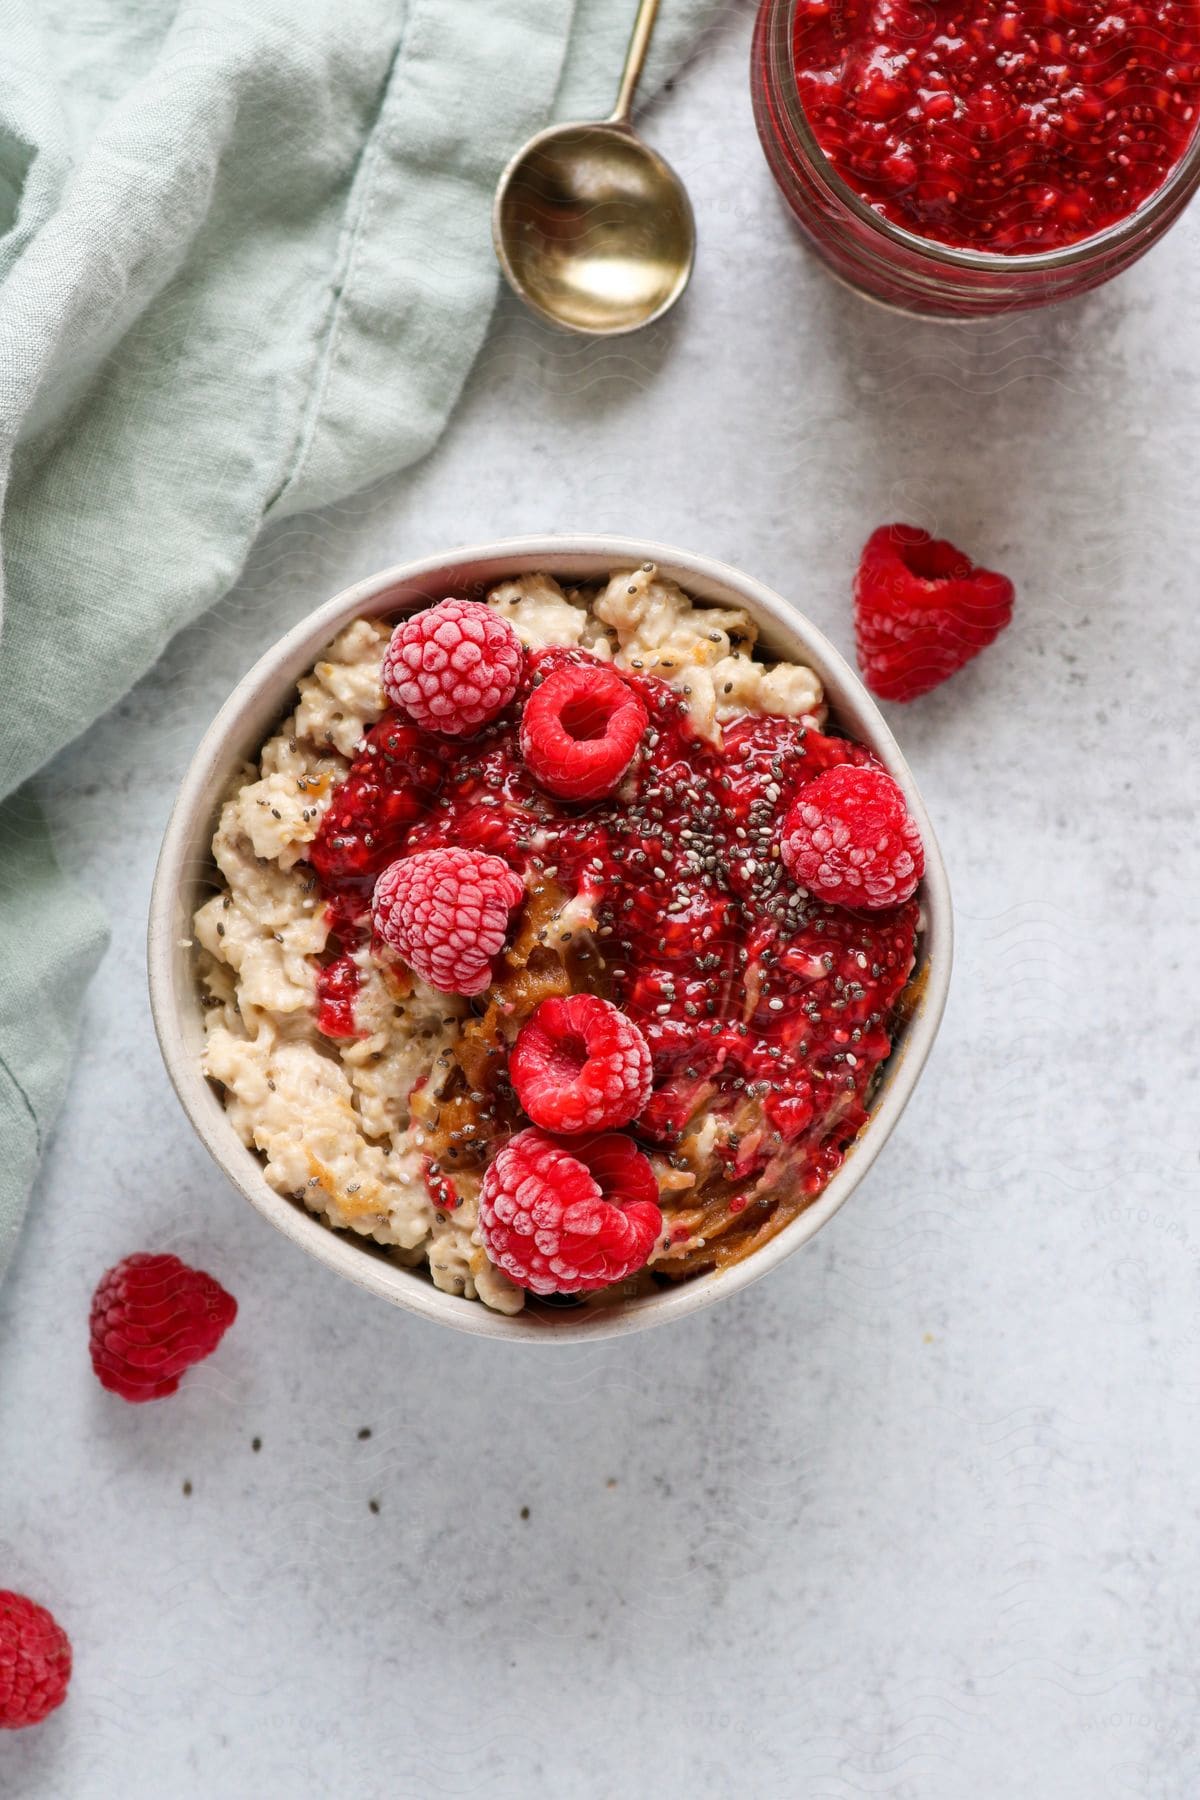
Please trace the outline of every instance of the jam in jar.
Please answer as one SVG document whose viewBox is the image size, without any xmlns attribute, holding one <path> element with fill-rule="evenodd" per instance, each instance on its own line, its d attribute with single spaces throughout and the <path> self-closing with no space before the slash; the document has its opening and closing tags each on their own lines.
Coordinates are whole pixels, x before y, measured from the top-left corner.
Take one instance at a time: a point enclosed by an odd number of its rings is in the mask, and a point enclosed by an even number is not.
<svg viewBox="0 0 1200 1800">
<path fill-rule="evenodd" d="M 1137 259 L 1176 217 L 1200 180 L 1200 0 L 1169 0 L 1153 7 L 1140 0 L 764 0 L 755 32 L 752 79 L 760 135 L 779 185 L 815 246 L 841 276 L 874 297 L 917 311 L 955 315 L 995 312 L 1060 300 L 1096 285 Z"/>
</svg>

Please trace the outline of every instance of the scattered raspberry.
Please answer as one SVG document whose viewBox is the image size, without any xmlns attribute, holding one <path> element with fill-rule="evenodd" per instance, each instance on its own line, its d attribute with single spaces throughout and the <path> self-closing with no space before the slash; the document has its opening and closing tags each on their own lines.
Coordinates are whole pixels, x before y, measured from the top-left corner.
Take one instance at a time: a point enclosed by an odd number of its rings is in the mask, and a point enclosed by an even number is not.
<svg viewBox="0 0 1200 1800">
<path fill-rule="evenodd" d="M 399 953 L 421 979 L 440 991 L 469 997 L 483 991 L 492 981 L 492 959 L 505 944 L 510 912 L 524 896 L 524 883 L 501 859 L 477 850 L 447 848 L 423 851 L 393 863 L 376 882 L 372 910 L 374 928 L 379 937 Z"/>
<path fill-rule="evenodd" d="M 449 737 L 470 735 L 497 716 L 511 700 L 519 684 L 523 662 L 522 646 L 512 626 L 489 606 L 478 602 L 449 598 L 396 626 L 380 669 L 382 684 L 389 699 L 418 724 Z"/>
<path fill-rule="evenodd" d="M 597 662 L 585 664 L 562 664 L 553 670 L 527 700 L 521 721 L 520 748 L 526 764 L 543 788 L 569 801 L 587 801 L 611 793 L 618 785 L 632 761 L 648 722 L 643 702 L 612 668 Z"/>
<path fill-rule="evenodd" d="M 479 1200 L 479 1226 L 488 1257 L 516 1283 L 538 1294 L 589 1292 L 623 1280 L 645 1264 L 663 1223 L 652 1165 L 628 1137 L 609 1132 L 561 1144 L 536 1128 L 515 1135 L 497 1154 L 485 1173 Z"/>
<path fill-rule="evenodd" d="M 537 1126 L 562 1135 L 624 1127 L 639 1114 L 649 1097 L 652 1079 L 651 1052 L 642 1031 L 611 1002 L 585 992 L 541 1001 L 521 1030 L 509 1058 L 509 1074 L 520 1104 Z"/>
<path fill-rule="evenodd" d="M 49 1611 L 26 1597 L 10 1590 L 0 1590 L 0 1729 L 17 1729 L 38 1723 L 64 1701 L 73 1665 L 70 1640 Z"/>
<path fill-rule="evenodd" d="M 867 685 L 881 698 L 903 702 L 917 698 L 944 681 L 986 647 L 1011 620 L 1015 588 L 1005 576 L 975 566 L 960 550 L 916 527 L 896 524 L 877 528 L 864 547 L 854 588 L 857 654 Z"/>
<path fill-rule="evenodd" d="M 892 778 L 879 768 L 843 765 L 826 771 L 802 787 L 786 818 L 781 841 L 781 858 L 797 883 L 825 901 L 852 908 L 873 909 L 894 906 L 910 898 L 924 872 L 924 854 L 918 826 L 908 814 L 902 792 Z"/>
<path fill-rule="evenodd" d="M 176 1255 L 138 1253 L 124 1259 L 104 1275 L 93 1296 L 90 1318 L 90 1350 L 93 1367 L 102 1386 L 131 1402 L 145 1401 L 175 1393 L 184 1370 L 210 1355 L 236 1317 L 237 1303 L 212 1276 L 187 1266 Z"/>
</svg>

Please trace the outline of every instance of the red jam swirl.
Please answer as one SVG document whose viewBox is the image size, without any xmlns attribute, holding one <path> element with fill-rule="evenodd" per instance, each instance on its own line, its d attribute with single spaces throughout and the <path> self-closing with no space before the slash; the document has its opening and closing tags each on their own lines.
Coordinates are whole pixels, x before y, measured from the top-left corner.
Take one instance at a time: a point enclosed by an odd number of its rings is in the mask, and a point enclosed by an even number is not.
<svg viewBox="0 0 1200 1800">
<path fill-rule="evenodd" d="M 343 953 L 321 967 L 317 972 L 316 989 L 317 1025 L 322 1033 L 334 1039 L 349 1039 L 362 1035 L 355 1022 L 355 1004 L 361 984 L 361 971 L 351 955 Z"/>
<path fill-rule="evenodd" d="M 802 783 L 835 764 L 871 762 L 865 748 L 783 718 L 744 716 L 726 727 L 720 749 L 697 736 L 680 695 L 657 679 L 625 675 L 645 703 L 650 723 L 640 756 L 621 795 L 580 807 L 539 789 L 520 759 L 517 720 L 524 695 L 558 660 L 592 661 L 583 651 L 531 651 L 523 687 L 510 711 L 467 743 L 445 743 L 386 716 L 370 733 L 326 815 L 310 856 L 342 945 L 365 937 L 371 887 L 380 870 L 399 855 L 447 845 L 478 848 L 506 859 L 521 875 L 540 876 L 590 903 L 613 999 L 645 1032 L 655 1064 L 653 1096 L 633 1131 L 669 1155 L 698 1116 L 717 1115 L 713 1154 L 725 1179 L 748 1183 L 782 1169 L 810 1195 L 824 1187 L 863 1124 L 872 1078 L 889 1052 L 894 1009 L 914 964 L 917 902 L 873 914 L 858 914 L 814 900 L 795 888 L 778 859 L 779 825 Z"/>
<path fill-rule="evenodd" d="M 1200 4 L 1195 0 L 1170 0 L 1156 6 L 1125 0 L 802 0 L 795 14 L 794 59 L 799 96 L 818 142 L 839 175 L 890 222 L 951 246 L 1012 254 L 1051 250 L 1090 237 L 1134 212 L 1160 187 L 1194 136 L 1200 92 Z"/>
</svg>

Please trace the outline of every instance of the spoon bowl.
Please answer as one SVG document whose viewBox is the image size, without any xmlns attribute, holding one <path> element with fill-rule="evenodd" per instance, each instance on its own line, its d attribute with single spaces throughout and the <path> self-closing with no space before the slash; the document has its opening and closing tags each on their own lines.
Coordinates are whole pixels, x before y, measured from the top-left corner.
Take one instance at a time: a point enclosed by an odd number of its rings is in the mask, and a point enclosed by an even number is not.
<svg viewBox="0 0 1200 1800">
<path fill-rule="evenodd" d="M 510 287 L 543 319 L 581 335 L 604 337 L 633 332 L 665 314 L 686 288 L 694 262 L 695 224 L 687 193 L 671 166 L 636 135 L 628 122 L 661 0 L 639 0 L 615 108 L 607 120 L 555 125 L 535 136 L 514 156 L 500 179 L 492 215 L 496 254 Z"/>
<path fill-rule="evenodd" d="M 499 185 L 494 214 L 495 249 L 509 283 L 541 317 L 575 332 L 595 336 L 614 336 L 636 330 L 665 314 L 687 286 L 694 260 L 695 227 L 688 195 L 671 166 L 621 121 L 556 125 L 532 139 L 511 162 Z"/>
</svg>

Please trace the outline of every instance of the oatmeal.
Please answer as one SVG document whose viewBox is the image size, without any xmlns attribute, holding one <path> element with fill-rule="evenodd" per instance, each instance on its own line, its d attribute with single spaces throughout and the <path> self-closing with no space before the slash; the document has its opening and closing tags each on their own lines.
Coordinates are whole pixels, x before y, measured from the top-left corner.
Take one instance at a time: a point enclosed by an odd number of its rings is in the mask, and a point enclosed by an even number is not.
<svg viewBox="0 0 1200 1800">
<path fill-rule="evenodd" d="M 489 1167 L 529 1124 L 509 1076 L 509 1052 L 545 1001 L 597 995 L 645 1041 L 652 1075 L 626 1128 L 658 1185 L 658 1213 L 642 1199 L 637 1271 L 622 1283 L 650 1287 L 737 1261 L 773 1236 L 824 1187 L 866 1119 L 872 1082 L 889 1051 L 896 1007 L 912 969 L 917 922 L 914 874 L 895 905 L 853 911 L 795 883 L 781 854 L 782 824 L 806 786 L 831 769 L 875 770 L 867 750 L 827 731 L 821 684 L 808 668 L 759 659 L 748 614 L 700 605 L 650 565 L 585 588 L 564 588 L 542 573 L 498 583 L 486 600 L 524 647 L 516 699 L 480 730 L 456 738 L 421 727 L 388 705 L 381 679 L 392 626 L 360 619 L 343 631 L 300 684 L 297 705 L 224 801 L 212 846 L 220 886 L 195 917 L 207 1013 L 206 1067 L 241 1138 L 261 1156 L 267 1181 L 338 1228 L 370 1239 L 444 1289 L 513 1313 L 527 1289 L 487 1255 L 479 1207 Z M 500 949 L 480 991 L 441 992 L 419 977 L 420 955 L 372 929 L 372 894 L 397 861 L 465 851 L 501 874 Z M 632 751 L 606 791 L 582 802 L 555 791 L 522 724 L 535 694 L 565 682 L 636 710 Z M 563 1291 L 605 1291 L 600 1276 Z M 601 727 L 578 731 L 594 750 Z"/>
</svg>

